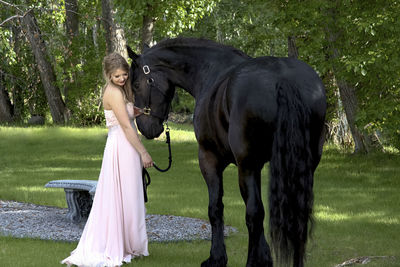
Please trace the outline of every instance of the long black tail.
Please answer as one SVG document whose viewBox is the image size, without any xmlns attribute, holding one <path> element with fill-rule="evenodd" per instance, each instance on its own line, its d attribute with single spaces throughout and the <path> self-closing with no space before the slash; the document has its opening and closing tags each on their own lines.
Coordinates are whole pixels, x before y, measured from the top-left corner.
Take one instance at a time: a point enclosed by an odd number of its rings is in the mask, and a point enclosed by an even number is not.
<svg viewBox="0 0 400 267">
<path fill-rule="evenodd" d="M 288 81 L 283 81 L 277 85 L 277 95 L 278 111 L 272 151 L 272 157 L 270 163 L 270 187 L 269 198 L 270 220 L 270 232 L 274 251 L 277 258 L 281 264 L 288 265 L 293 261 L 293 266 L 298 267 L 302 267 L 304 263 L 305 249 L 308 236 L 309 228 L 312 224 L 313 186 L 312 156 L 310 146 L 310 110 L 303 101 L 296 86 Z"/>
</svg>

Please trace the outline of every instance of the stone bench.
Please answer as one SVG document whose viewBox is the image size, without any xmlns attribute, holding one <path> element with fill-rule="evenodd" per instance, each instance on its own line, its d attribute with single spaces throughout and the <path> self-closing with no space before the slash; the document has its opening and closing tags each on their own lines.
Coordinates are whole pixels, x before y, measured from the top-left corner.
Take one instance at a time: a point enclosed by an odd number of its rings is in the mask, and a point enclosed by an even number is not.
<svg viewBox="0 0 400 267">
<path fill-rule="evenodd" d="M 95 192 L 96 191 L 97 181 L 93 180 L 54 180 L 49 182 L 44 186 L 47 188 L 63 188 L 66 194 L 66 198 L 68 209 L 67 218 L 73 222 L 78 223 L 87 218 L 90 212 Z"/>
</svg>

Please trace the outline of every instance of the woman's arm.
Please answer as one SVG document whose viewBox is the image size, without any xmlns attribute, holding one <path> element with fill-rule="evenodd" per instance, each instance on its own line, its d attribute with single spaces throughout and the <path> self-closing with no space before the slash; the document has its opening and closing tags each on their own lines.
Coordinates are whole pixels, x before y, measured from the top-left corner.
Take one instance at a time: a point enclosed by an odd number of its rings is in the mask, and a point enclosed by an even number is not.
<svg viewBox="0 0 400 267">
<path fill-rule="evenodd" d="M 151 157 L 141 142 L 137 133 L 132 127 L 126 108 L 126 104 L 122 93 L 119 89 L 109 85 L 105 90 L 103 97 L 104 105 L 110 106 L 113 111 L 127 139 L 133 147 L 137 150 L 141 157 L 144 167 L 147 168 L 153 166 L 153 162 Z"/>
</svg>

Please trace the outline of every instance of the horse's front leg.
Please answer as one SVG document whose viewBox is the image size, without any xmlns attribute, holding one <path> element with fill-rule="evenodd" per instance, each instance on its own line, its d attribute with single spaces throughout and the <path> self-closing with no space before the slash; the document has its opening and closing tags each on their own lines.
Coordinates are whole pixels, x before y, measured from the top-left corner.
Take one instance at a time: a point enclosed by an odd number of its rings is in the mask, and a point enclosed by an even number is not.
<svg viewBox="0 0 400 267">
<path fill-rule="evenodd" d="M 249 234 L 249 241 L 248 252 L 247 267 L 272 267 L 273 265 L 270 250 L 265 238 L 263 224 L 265 214 L 261 196 L 261 169 L 252 167 L 251 168 L 240 165 L 238 166 L 240 190 L 241 194 L 246 206 L 246 223 Z"/>
<path fill-rule="evenodd" d="M 222 173 L 228 164 L 219 160 L 215 154 L 209 151 L 206 151 L 200 148 L 199 151 L 199 162 L 201 171 L 208 187 L 209 197 L 208 215 L 212 229 L 212 241 L 210 253 L 210 257 L 200 265 L 203 267 L 222 267 L 227 265 L 227 256 L 224 241 L 224 229 L 223 212 L 224 206 L 222 201 L 223 193 L 223 188 Z"/>
</svg>

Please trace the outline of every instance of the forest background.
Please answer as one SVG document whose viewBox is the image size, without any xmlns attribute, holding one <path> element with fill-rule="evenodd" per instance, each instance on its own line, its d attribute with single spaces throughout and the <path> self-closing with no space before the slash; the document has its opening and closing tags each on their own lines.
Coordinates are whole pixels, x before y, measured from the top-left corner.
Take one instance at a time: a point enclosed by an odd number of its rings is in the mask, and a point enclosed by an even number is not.
<svg viewBox="0 0 400 267">
<path fill-rule="evenodd" d="M 329 104 L 326 125 L 328 140 L 362 154 L 377 149 L 398 151 L 400 147 L 400 1 L 388 0 L 367 1 L 337 0 L 209 0 L 49 0 L 0 0 L 0 109 L 0 124 L 11 125 L 22 125 L 41 123 L 60 125 L 87 126 L 102 124 L 104 120 L 101 104 L 101 92 L 104 82 L 102 75 L 102 59 L 108 52 L 117 51 L 126 56 L 126 44 L 140 52 L 144 44 L 151 46 L 166 38 L 182 37 L 201 37 L 236 47 L 251 56 L 285 56 L 296 57 L 308 63 L 318 72 L 326 87 Z M 172 108 L 173 112 L 190 114 L 195 104 L 193 98 L 181 89 L 177 88 Z"/>
</svg>

